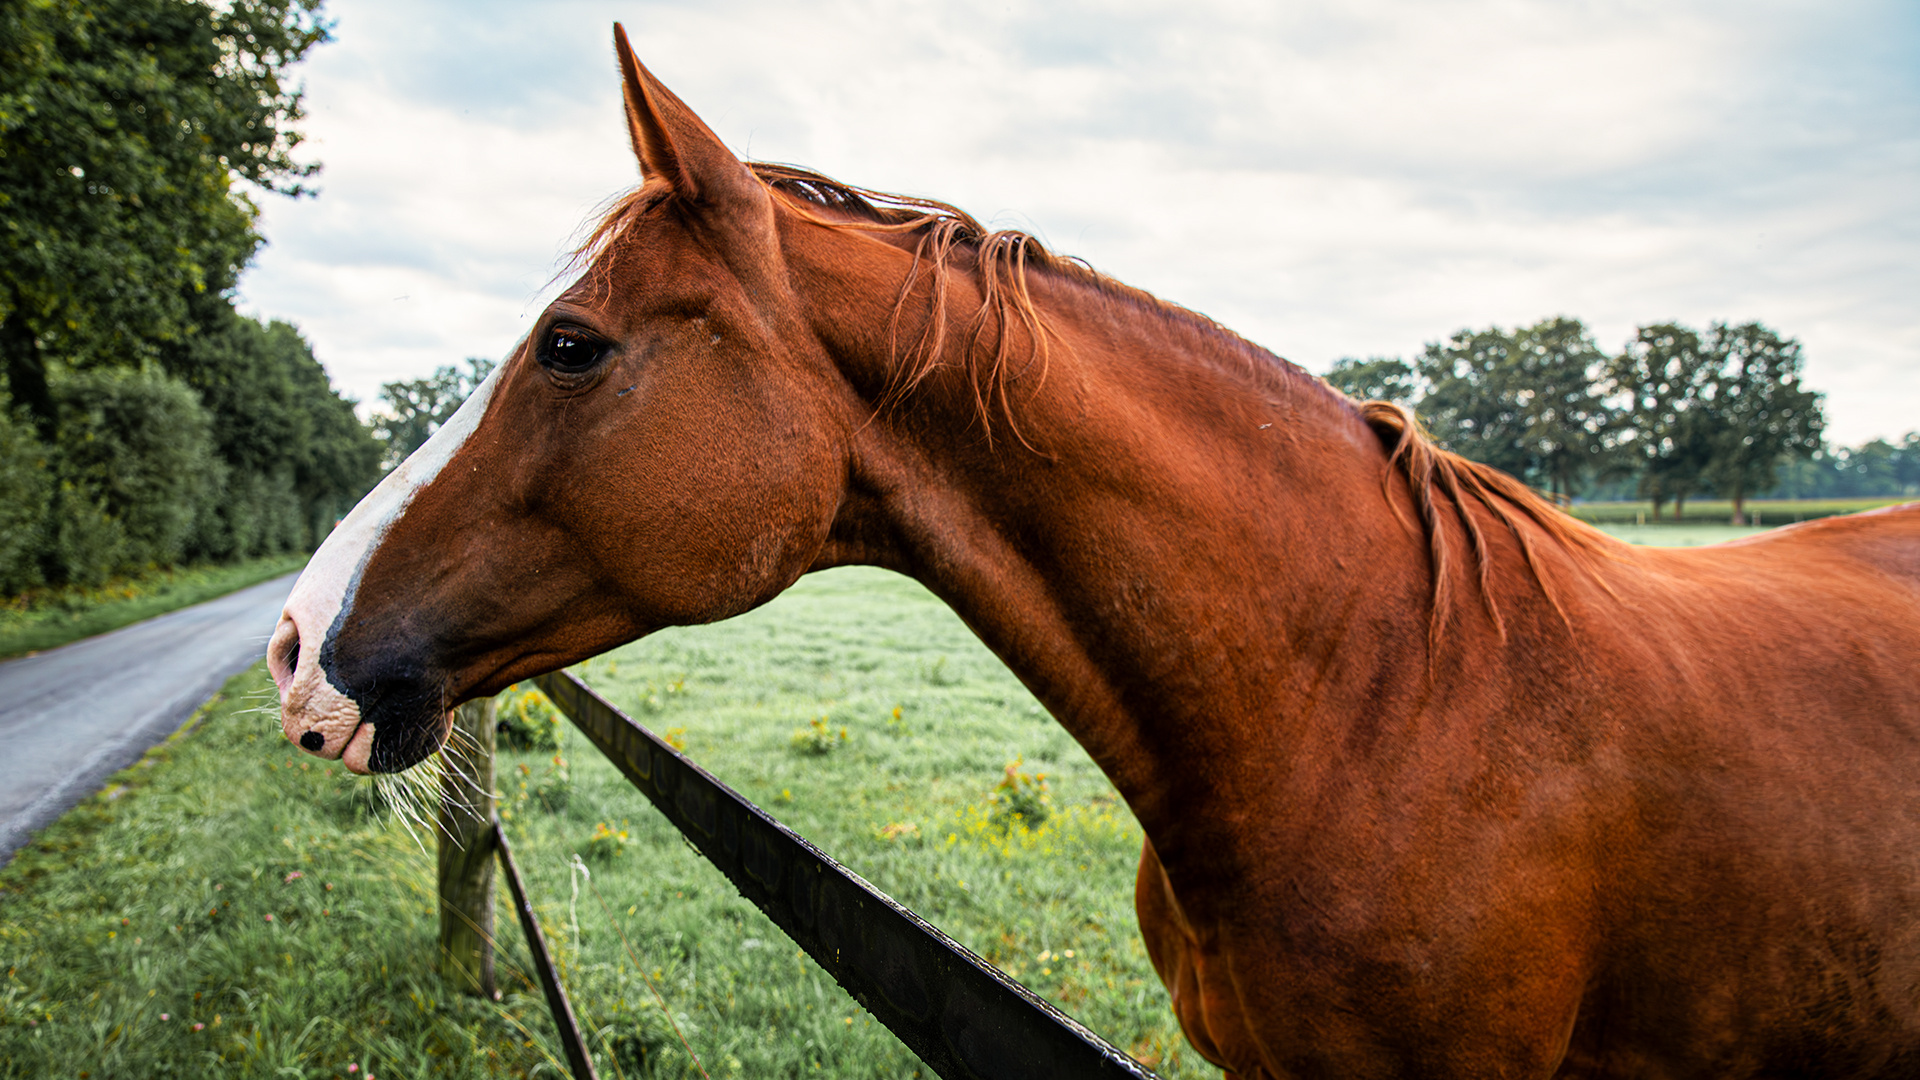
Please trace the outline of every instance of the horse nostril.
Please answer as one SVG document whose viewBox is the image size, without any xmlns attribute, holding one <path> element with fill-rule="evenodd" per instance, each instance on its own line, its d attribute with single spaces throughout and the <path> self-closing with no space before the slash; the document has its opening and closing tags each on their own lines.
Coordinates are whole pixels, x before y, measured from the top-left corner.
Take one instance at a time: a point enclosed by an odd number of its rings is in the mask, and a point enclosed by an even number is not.
<svg viewBox="0 0 1920 1080">
<path fill-rule="evenodd" d="M 325 742 L 324 736 L 316 730 L 309 730 L 301 736 L 299 742 L 301 747 L 305 750 L 316 753 L 323 749 Z"/>
<path fill-rule="evenodd" d="M 297 671 L 300 641 L 296 626 L 292 633 L 281 645 L 279 659 L 289 674 Z"/>
</svg>

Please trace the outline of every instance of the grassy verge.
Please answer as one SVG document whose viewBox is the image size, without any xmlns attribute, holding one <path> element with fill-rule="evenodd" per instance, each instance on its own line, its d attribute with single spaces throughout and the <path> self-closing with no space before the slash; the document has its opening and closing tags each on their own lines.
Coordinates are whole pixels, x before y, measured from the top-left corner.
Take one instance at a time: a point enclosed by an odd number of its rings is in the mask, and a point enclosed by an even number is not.
<svg viewBox="0 0 1920 1080">
<path fill-rule="evenodd" d="M 419 1077 L 528 1076 L 549 1060 L 550 1026 L 539 993 L 511 977 L 498 1005 L 448 994 L 432 970 L 436 923 L 433 863 L 384 817 L 371 812 L 366 788 L 335 769 L 292 760 L 275 726 L 254 710 L 272 691 L 258 666 L 229 682 L 188 735 L 177 735 L 41 834 L 0 873 L 0 1075 L 27 1077 L 348 1077 Z"/>
<path fill-rule="evenodd" d="M 558 1075 L 549 1025 L 509 911 L 499 911 L 503 1000 L 496 1005 L 449 994 L 434 974 L 433 862 L 387 819 L 366 813 L 365 789 L 331 768 L 295 760 L 272 726 L 241 707 L 270 693 L 258 669 L 235 682 L 193 735 L 173 741 L 45 834 L 0 876 L 0 945 L 9 974 L 0 995 L 0 1059 L 18 1074 L 320 1076 L 475 1076 Z M 815 574 L 767 608 L 724 624 L 665 633 L 584 665 L 588 680 L 729 782 L 875 883 L 1170 1078 L 1217 1077 L 1183 1043 L 1139 941 L 1130 899 L 1141 831 L 1085 754 L 941 604 L 913 583 L 875 570 Z M 503 752 L 499 765 L 506 820 L 605 1078 L 694 1076 L 675 1026 L 712 1077 L 931 1077 L 928 1071 L 707 865 L 579 735 L 553 750 Z M 1011 816 L 1007 765 L 1023 777 L 1045 776 L 1044 821 Z M 592 878 L 570 869 L 578 853 Z"/>
<path fill-rule="evenodd" d="M 1747 500 L 1744 510 L 1765 527 L 1857 512 L 1912 501 L 1907 495 L 1868 498 L 1779 500 Z M 1572 515 L 1594 524 L 1631 525 L 1653 522 L 1652 503 L 1645 501 L 1579 503 L 1567 508 Z M 1688 500 L 1682 524 L 1728 525 L 1733 507 L 1730 500 Z M 1661 525 L 1673 524 L 1673 505 L 1669 502 L 1662 509 Z"/>
<path fill-rule="evenodd" d="M 201 602 L 302 568 L 309 556 L 303 553 L 262 558 L 233 564 L 151 570 L 135 576 L 117 579 L 97 589 L 37 589 L 0 604 L 0 659 L 48 649 Z"/>
</svg>

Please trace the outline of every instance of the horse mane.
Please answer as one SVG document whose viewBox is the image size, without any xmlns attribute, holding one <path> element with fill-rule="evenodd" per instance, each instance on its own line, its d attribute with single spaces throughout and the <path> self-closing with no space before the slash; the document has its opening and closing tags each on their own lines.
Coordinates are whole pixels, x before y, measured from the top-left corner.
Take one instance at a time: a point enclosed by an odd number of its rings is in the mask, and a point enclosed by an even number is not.
<svg viewBox="0 0 1920 1080">
<path fill-rule="evenodd" d="M 929 198 L 877 191 L 841 182 L 809 169 L 783 163 L 747 162 L 747 168 L 791 209 L 813 223 L 829 228 L 897 235 L 912 242 L 913 265 L 897 294 L 888 328 L 895 361 L 879 405 L 883 410 L 901 403 L 940 368 L 955 318 L 947 299 L 949 270 L 970 259 L 982 293 L 981 305 L 969 316 L 964 349 L 976 418 L 990 446 L 997 412 L 1024 448 L 1041 454 L 1020 430 L 1010 393 L 1010 383 L 1031 373 L 1043 384 L 1051 351 L 1058 340 L 1033 302 L 1028 281 L 1031 270 L 1071 282 L 1205 336 L 1240 357 L 1255 377 L 1286 371 L 1305 376 L 1303 370 L 1247 341 L 1212 319 L 1097 272 L 1082 259 L 1055 253 L 1027 231 L 989 228 L 953 204 Z M 666 187 L 648 183 L 616 199 L 573 255 L 572 266 L 589 263 L 638 217 L 671 196 Z M 913 340 L 902 348 L 901 323 L 923 278 L 926 283 L 926 316 Z M 1026 339 L 1025 355 L 1016 355 L 1015 326 Z"/>
<path fill-rule="evenodd" d="M 1514 535 L 1530 573 L 1563 623 L 1568 620 L 1523 521 L 1578 557 L 1607 551 L 1601 534 L 1554 507 L 1515 477 L 1439 447 L 1406 406 L 1384 401 L 1358 402 L 1205 316 L 1101 274 L 1079 258 L 1054 253 L 1029 232 L 990 228 L 952 204 L 924 197 L 882 192 L 845 183 L 808 169 L 781 163 L 747 162 L 747 168 L 790 209 L 822 227 L 895 235 L 912 242 L 913 265 L 896 296 L 888 332 L 895 363 L 878 407 L 884 410 L 904 400 L 940 368 L 954 318 L 947 299 L 948 271 L 969 258 L 983 296 L 969 319 L 964 350 L 977 420 L 990 446 L 996 411 L 1023 447 L 1040 454 L 1018 426 L 1008 384 L 1034 370 L 1043 383 L 1055 337 L 1035 304 L 1028 284 L 1031 270 L 1072 282 L 1203 337 L 1243 360 L 1246 375 L 1268 384 L 1310 381 L 1355 408 L 1390 452 L 1383 488 L 1399 475 L 1407 484 L 1419 521 L 1407 523 L 1425 535 L 1433 574 L 1429 656 L 1435 655 L 1452 601 L 1453 553 L 1448 519 L 1456 520 L 1467 538 L 1483 604 L 1503 640 L 1506 624 L 1492 589 L 1492 555 L 1475 503 Z M 668 188 L 650 182 L 616 199 L 574 254 L 574 266 L 589 263 L 639 217 L 672 196 Z M 912 342 L 901 348 L 901 320 L 923 278 L 926 282 L 926 316 Z M 1028 339 L 1025 355 L 1017 358 L 1011 329 L 1017 325 Z M 991 350 L 981 348 L 991 332 Z"/>
<path fill-rule="evenodd" d="M 1386 490 L 1397 475 L 1406 482 L 1427 544 L 1433 575 L 1429 657 L 1437 655 L 1444 619 L 1452 604 L 1452 544 L 1448 539 L 1448 520 L 1457 521 L 1468 540 L 1482 602 L 1502 641 L 1506 638 L 1505 623 L 1492 586 L 1492 557 L 1482 522 L 1474 510 L 1476 504 L 1513 534 L 1530 574 L 1563 624 L 1572 625 L 1535 547 L 1536 535 L 1522 524 L 1530 524 L 1569 553 L 1605 589 L 1605 581 L 1592 572 L 1590 557 L 1610 553 L 1602 534 L 1564 512 L 1510 474 L 1439 447 L 1406 405 L 1377 400 L 1351 403 L 1388 450 L 1388 465 L 1381 482 Z M 1399 514 L 1399 503 L 1389 500 Z"/>
</svg>

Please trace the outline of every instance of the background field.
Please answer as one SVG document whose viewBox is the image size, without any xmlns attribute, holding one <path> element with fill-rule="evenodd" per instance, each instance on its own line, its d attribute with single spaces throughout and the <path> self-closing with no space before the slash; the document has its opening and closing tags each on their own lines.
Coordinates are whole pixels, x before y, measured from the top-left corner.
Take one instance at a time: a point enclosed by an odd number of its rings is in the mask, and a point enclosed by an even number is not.
<svg viewBox="0 0 1920 1080">
<path fill-rule="evenodd" d="M 1773 500 L 1746 500 L 1746 513 L 1763 526 L 1773 526 L 1872 509 L 1912 501 L 1911 497 L 1888 496 L 1868 498 Z M 1594 524 L 1642 524 L 1653 520 L 1651 502 L 1639 501 L 1576 503 L 1566 509 L 1575 516 Z M 1733 506 L 1728 500 L 1703 499 L 1687 501 L 1682 524 L 1729 525 Z M 1673 506 L 1670 502 L 1662 508 L 1662 524 L 1672 524 Z"/>
<path fill-rule="evenodd" d="M 552 1035 L 508 911 L 500 909 L 503 1001 L 493 1005 L 449 994 L 431 970 L 434 929 L 432 860 L 389 820 L 367 814 L 364 786 L 289 751 L 268 715 L 244 711 L 270 702 L 270 686 L 258 670 L 236 680 L 194 733 L 170 743 L 46 833 L 0 874 L 0 1056 L 10 1074 L 340 1076 L 351 1062 L 380 1077 L 556 1075 Z M 810 577 L 770 606 L 722 625 L 666 633 L 584 665 L 585 678 L 658 731 L 674 731 L 694 758 L 875 883 L 1169 1077 L 1217 1076 L 1185 1048 L 1139 942 L 1130 900 L 1140 829 L 1088 758 L 944 607 L 912 582 L 877 570 L 840 570 Z M 577 735 L 562 750 L 571 782 L 556 786 L 553 753 L 502 753 L 500 782 L 509 828 L 607 1077 L 693 1075 L 664 1017 L 670 1012 L 712 1076 L 909 1077 L 926 1070 L 722 879 Z M 1046 773 L 1051 815 L 1038 830 L 994 823 L 996 786 L 1016 759 L 1023 774 Z M 794 746 L 793 735 L 824 717 L 824 753 Z M 574 902 L 573 854 L 593 869 Z"/>
</svg>

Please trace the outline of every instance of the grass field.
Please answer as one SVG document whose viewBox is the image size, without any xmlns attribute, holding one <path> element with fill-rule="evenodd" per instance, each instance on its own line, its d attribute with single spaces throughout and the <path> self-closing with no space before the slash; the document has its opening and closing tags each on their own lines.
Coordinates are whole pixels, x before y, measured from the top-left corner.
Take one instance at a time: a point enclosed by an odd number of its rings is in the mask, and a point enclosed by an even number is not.
<svg viewBox="0 0 1920 1080">
<path fill-rule="evenodd" d="M 1747 500 L 1745 511 L 1763 526 L 1773 526 L 1856 512 L 1913 501 L 1911 496 L 1888 496 L 1869 498 L 1781 500 Z M 1619 525 L 1644 524 L 1653 520 L 1651 502 L 1643 501 L 1577 503 L 1568 508 L 1573 515 L 1594 524 Z M 1681 524 L 1729 525 L 1732 507 L 1730 500 L 1688 500 Z M 1669 501 L 1662 509 L 1661 524 L 1672 524 L 1673 506 Z"/>
<path fill-rule="evenodd" d="M 175 740 L 52 828 L 0 875 L 0 948 L 8 973 L 0 998 L 0 1060 L 11 1075 L 346 1077 L 349 1063 L 376 1077 L 561 1075 L 549 1026 L 508 909 L 500 908 L 502 1001 L 492 1004 L 448 993 L 434 974 L 433 861 L 388 818 L 368 814 L 364 785 L 290 752 L 268 717 L 243 711 L 271 699 L 259 670 L 239 678 L 193 734 Z M 1140 944 L 1130 901 L 1141 831 L 1090 760 L 945 608 L 912 581 L 855 568 L 811 576 L 772 605 L 727 624 L 664 633 L 584 665 L 587 681 L 840 860 L 1168 1077 L 1217 1077 L 1183 1043 Z M 606 1077 L 695 1076 L 672 1028 L 676 1025 L 712 1077 L 907 1077 L 931 1074 L 709 867 L 577 734 L 563 745 L 564 782 L 550 752 L 502 752 L 503 814 Z M 1008 819 L 1003 782 L 1010 762 L 1021 776 L 1045 775 L 1047 819 L 1034 828 Z M 583 880 L 569 866 L 577 852 L 593 875 Z"/>
<path fill-rule="evenodd" d="M 194 604 L 300 569 L 309 558 L 304 552 L 258 559 L 227 565 L 158 569 L 113 581 L 97 589 L 38 589 L 0 604 L 0 659 L 48 649 Z"/>
<path fill-rule="evenodd" d="M 1627 524 L 1603 524 L 1596 526 L 1603 531 L 1629 543 L 1658 547 L 1694 547 L 1717 543 L 1765 532 L 1768 528 L 1732 526 L 1724 523 L 1639 525 Z"/>
</svg>

